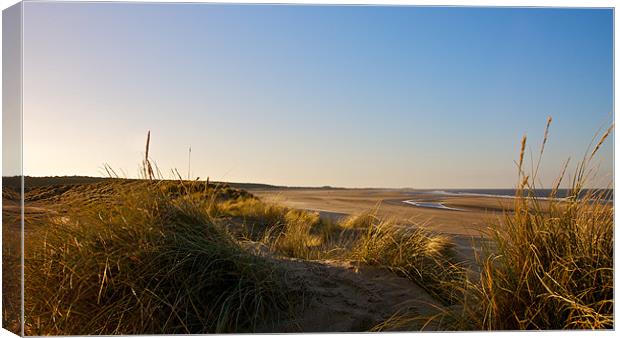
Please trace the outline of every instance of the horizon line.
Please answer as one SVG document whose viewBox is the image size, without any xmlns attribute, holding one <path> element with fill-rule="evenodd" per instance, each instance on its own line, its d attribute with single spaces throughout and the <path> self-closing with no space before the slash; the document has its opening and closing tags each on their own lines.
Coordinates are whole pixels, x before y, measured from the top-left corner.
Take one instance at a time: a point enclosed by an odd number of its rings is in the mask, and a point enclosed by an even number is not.
<svg viewBox="0 0 620 338">
<path fill-rule="evenodd" d="M 349 187 L 329 185 L 303 186 L 305 185 L 279 185 L 270 183 L 252 182 L 248 181 L 244 182 L 238 182 L 213 180 L 209 182 L 217 183 L 238 184 L 261 185 L 279 188 L 310 189 L 333 189 L 378 190 L 434 190 L 438 191 L 445 190 L 515 190 L 518 188 L 512 187 L 438 187 L 426 188 L 404 187 L 374 187 L 370 186 L 362 187 Z M 145 178 L 112 177 L 80 175 L 30 176 L 32 175 L 14 175 L 8 176 L 2 175 L 2 179 L 19 177 L 30 178 L 84 178 L 107 179 L 136 180 L 150 180 Z M 584 189 L 604 190 L 614 190 L 613 186 L 609 187 L 584 187 Z M 179 181 L 179 178 L 158 178 L 152 180 L 163 181 Z M 196 179 L 181 179 L 181 181 L 187 181 L 206 182 L 206 180 Z M 550 190 L 553 188 L 534 187 L 534 190 Z M 568 190 L 572 188 L 561 187 L 560 190 Z"/>
</svg>

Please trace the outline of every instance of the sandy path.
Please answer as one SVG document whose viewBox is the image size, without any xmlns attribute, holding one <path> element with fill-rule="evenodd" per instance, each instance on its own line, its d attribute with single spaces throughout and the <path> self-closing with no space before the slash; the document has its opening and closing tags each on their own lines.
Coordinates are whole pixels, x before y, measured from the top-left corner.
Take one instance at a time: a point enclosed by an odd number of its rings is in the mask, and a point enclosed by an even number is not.
<svg viewBox="0 0 620 338">
<path fill-rule="evenodd" d="M 388 319 L 396 312 L 405 310 L 409 313 L 430 315 L 435 307 L 440 305 L 419 286 L 411 281 L 379 268 L 367 266 L 359 266 L 349 261 L 308 261 L 293 259 L 281 259 L 287 270 L 287 277 L 292 284 L 303 288 L 308 292 L 302 313 L 297 319 L 282 323 L 274 330 L 280 332 L 360 332 L 367 331 Z M 262 328 L 266 333 L 273 330 L 269 328 Z"/>
</svg>

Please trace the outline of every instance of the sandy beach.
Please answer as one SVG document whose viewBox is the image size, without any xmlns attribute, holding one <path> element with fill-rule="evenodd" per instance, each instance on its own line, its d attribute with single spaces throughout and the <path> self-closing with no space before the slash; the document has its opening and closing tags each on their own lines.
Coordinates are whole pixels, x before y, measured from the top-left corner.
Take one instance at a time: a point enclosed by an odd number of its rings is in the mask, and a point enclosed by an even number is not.
<svg viewBox="0 0 620 338">
<path fill-rule="evenodd" d="M 249 189 L 250 192 L 265 200 L 281 203 L 294 208 L 318 211 L 327 217 L 337 218 L 359 214 L 374 208 L 378 208 L 378 214 L 382 217 L 394 218 L 399 221 L 418 225 L 433 231 L 454 235 L 480 236 L 489 222 L 497 221 L 502 215 L 502 208 L 511 210 L 512 199 L 497 197 L 475 196 L 455 196 L 423 191 L 418 192 L 395 190 L 361 189 Z M 416 201 L 428 206 L 416 206 L 404 201 Z M 434 204 L 442 204 L 445 208 L 429 207 Z"/>
<path fill-rule="evenodd" d="M 459 260 L 467 263 L 475 271 L 479 271 L 476 256 L 481 254 L 486 235 L 484 231 L 491 222 L 499 222 L 503 214 L 502 207 L 511 211 L 513 200 L 509 198 L 480 196 L 457 196 L 422 191 L 418 192 L 395 190 L 359 189 L 282 189 L 272 190 L 250 189 L 251 192 L 266 201 L 271 201 L 294 208 L 319 212 L 322 217 L 337 221 L 350 215 L 358 215 L 371 209 L 377 208 L 377 216 L 389 219 L 393 219 L 407 226 L 418 226 L 450 237 Z M 410 201 L 416 201 L 419 206 L 413 205 Z"/>
</svg>

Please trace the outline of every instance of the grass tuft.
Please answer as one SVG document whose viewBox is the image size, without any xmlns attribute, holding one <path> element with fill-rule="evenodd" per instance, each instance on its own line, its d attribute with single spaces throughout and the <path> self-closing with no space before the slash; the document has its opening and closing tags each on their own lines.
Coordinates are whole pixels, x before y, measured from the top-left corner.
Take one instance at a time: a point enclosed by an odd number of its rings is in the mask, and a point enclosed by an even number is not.
<svg viewBox="0 0 620 338">
<path fill-rule="evenodd" d="M 590 161 L 611 131 L 610 127 L 598 141 L 593 151 L 588 151 L 577 167 L 571 179 L 568 197 L 560 199 L 557 195 L 558 187 L 564 178 L 567 164 L 563 168 L 548 199 L 536 198 L 536 174 L 538 167 L 531 173 L 524 173 L 521 154 L 519 164 L 519 181 L 514 202 L 514 212 L 506 212 L 503 221 L 491 224 L 487 234 L 493 243 L 483 261 L 479 262 L 482 268 L 478 279 L 468 283 L 458 312 L 448 310 L 445 315 L 452 317 L 450 329 L 520 330 L 535 329 L 611 329 L 614 324 L 613 310 L 614 306 L 613 295 L 614 208 L 610 202 L 613 192 L 609 189 L 585 189 L 595 173 L 590 167 Z M 547 140 L 550 118 L 543 142 L 543 147 Z M 523 153 L 525 140 L 521 148 Z"/>
<path fill-rule="evenodd" d="M 358 215 L 353 215 L 349 216 L 339 223 L 341 228 L 348 229 L 367 229 L 371 227 L 379 221 L 377 214 L 378 209 L 376 208 L 374 209 L 368 210 Z"/>
<path fill-rule="evenodd" d="M 230 234 L 208 212 L 213 199 L 195 194 L 170 195 L 169 186 L 157 184 L 117 187 L 116 204 L 102 203 L 94 204 L 72 199 L 72 205 L 62 205 L 65 217 L 53 217 L 44 225 L 27 234 L 25 302 L 26 320 L 26 335 L 156 334 L 227 332 L 243 332 L 252 331 L 288 312 L 290 297 L 277 267 L 263 258 L 247 253 Z"/>
<path fill-rule="evenodd" d="M 379 220 L 371 215 L 365 215 L 363 221 L 374 218 L 374 222 L 369 222 L 366 231 L 359 240 L 353 250 L 353 257 L 363 263 L 385 267 L 412 280 L 445 303 L 451 303 L 458 296 L 450 286 L 463 280 L 464 276 L 464 269 L 455 262 L 452 250 L 453 245 L 450 239 L 445 236 L 431 233 L 420 228 L 411 226 L 401 226 L 390 220 Z"/>
</svg>

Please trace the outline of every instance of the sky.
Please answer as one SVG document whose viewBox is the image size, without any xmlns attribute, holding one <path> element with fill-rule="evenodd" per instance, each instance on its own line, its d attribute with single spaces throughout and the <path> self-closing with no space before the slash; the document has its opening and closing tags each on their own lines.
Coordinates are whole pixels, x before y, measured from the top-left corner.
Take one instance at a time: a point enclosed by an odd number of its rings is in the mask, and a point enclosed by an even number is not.
<svg viewBox="0 0 620 338">
<path fill-rule="evenodd" d="M 191 178 L 297 186 L 449 188 L 510 188 L 516 184 L 516 166 L 521 138 L 526 133 L 532 153 L 537 153 L 548 116 L 554 117 L 539 179 L 542 186 L 550 185 L 568 157 L 574 163 L 582 157 L 595 132 L 613 121 L 613 12 L 608 9 L 566 9 L 375 6 L 322 6 L 29 2 L 24 6 L 23 105 L 24 175 L 105 175 L 104 162 L 126 177 L 138 177 L 147 131 L 151 131 L 150 155 L 167 179 L 175 167 L 185 177 L 188 171 L 188 149 L 191 145 Z M 613 180 L 613 142 L 606 142 L 596 160 L 602 185 Z"/>
</svg>

